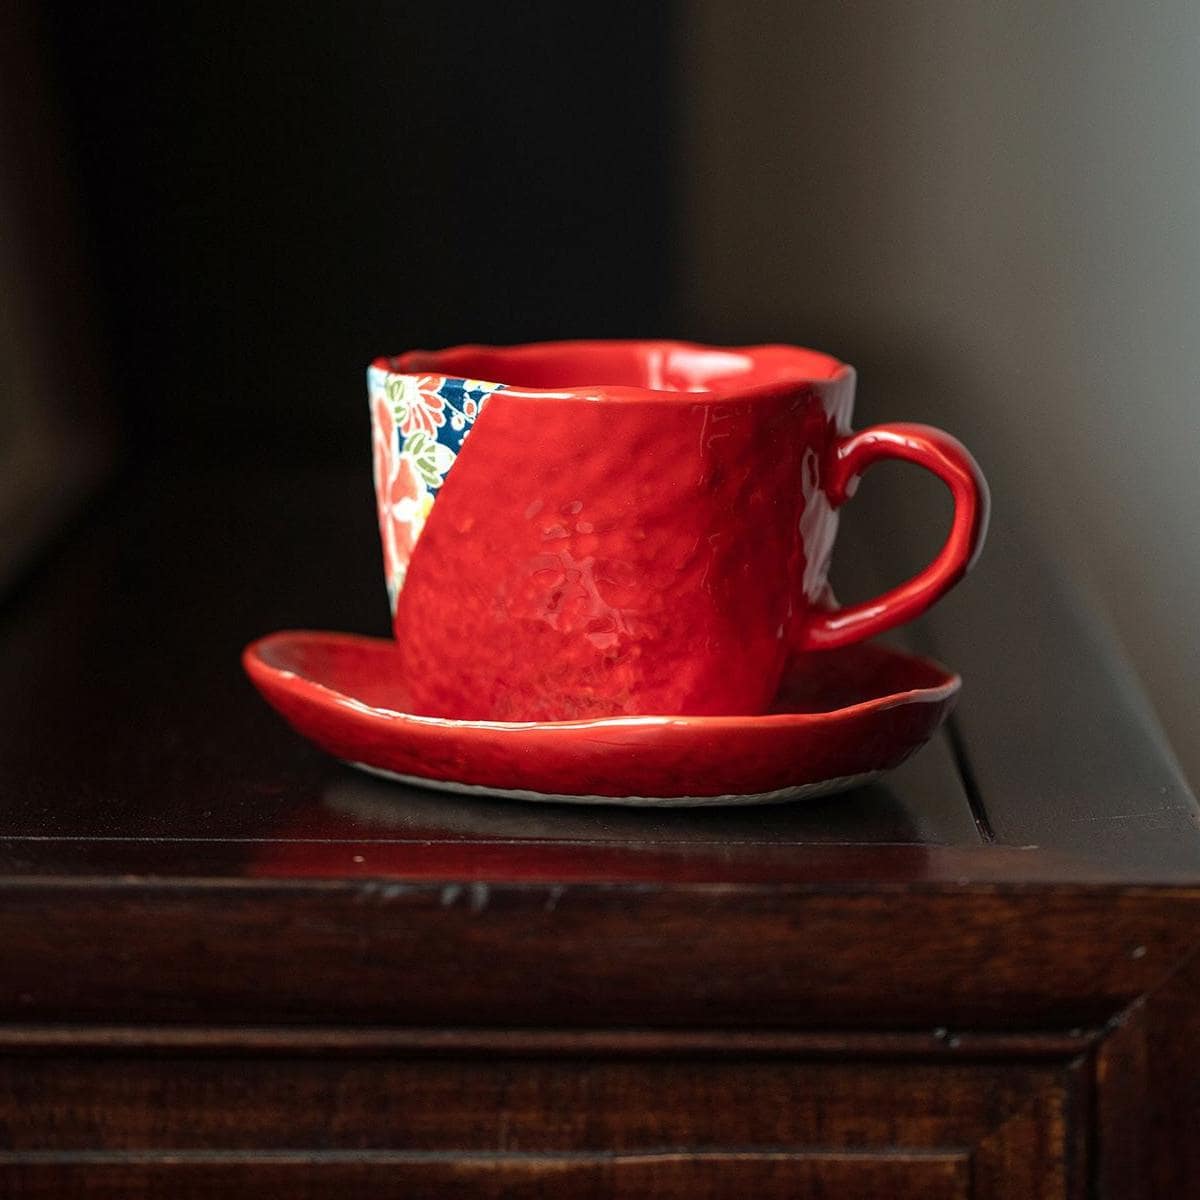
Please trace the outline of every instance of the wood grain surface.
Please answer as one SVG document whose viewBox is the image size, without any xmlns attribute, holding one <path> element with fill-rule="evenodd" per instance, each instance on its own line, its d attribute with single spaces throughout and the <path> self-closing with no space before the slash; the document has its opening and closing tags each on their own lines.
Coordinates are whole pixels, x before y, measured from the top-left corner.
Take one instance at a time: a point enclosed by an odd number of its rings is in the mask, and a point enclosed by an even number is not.
<svg viewBox="0 0 1200 1200">
<path fill-rule="evenodd" d="M 813 804 L 740 812 L 658 814 L 534 807 L 396 789 L 324 760 L 271 715 L 240 677 L 236 653 L 249 638 L 285 625 L 384 631 L 367 475 L 320 471 L 166 473 L 126 481 L 0 612 L 0 1196 L 273 1195 L 703 1197 L 1183 1197 L 1198 1196 L 1200 1104 L 1200 842 L 1194 808 L 1119 657 L 1050 572 L 1004 527 L 979 574 L 910 636 L 940 647 L 966 678 L 962 710 L 951 731 L 882 783 Z M 881 553 L 842 573 L 848 595 L 871 593 L 891 568 Z M 907 569 L 920 557 L 897 535 L 885 540 Z M 875 498 L 898 521 L 908 498 Z"/>
</svg>

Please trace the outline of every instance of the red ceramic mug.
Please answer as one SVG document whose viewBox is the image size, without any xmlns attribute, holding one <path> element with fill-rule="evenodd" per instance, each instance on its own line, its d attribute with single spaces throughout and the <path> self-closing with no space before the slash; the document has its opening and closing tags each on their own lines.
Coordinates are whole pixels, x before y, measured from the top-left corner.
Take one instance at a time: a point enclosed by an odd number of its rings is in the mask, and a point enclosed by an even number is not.
<svg viewBox="0 0 1200 1200">
<path fill-rule="evenodd" d="M 507 347 L 465 346 L 377 360 L 368 371 L 379 518 L 398 649 L 414 712 L 431 716 L 506 721 L 554 721 L 630 715 L 760 714 L 769 709 L 789 654 L 848 645 L 918 616 L 959 580 L 979 553 L 987 522 L 989 492 L 975 461 L 957 439 L 925 425 L 890 424 L 850 433 L 854 369 L 818 352 L 786 346 L 727 349 L 664 341 L 578 341 Z M 927 467 L 949 486 L 956 506 L 949 536 L 935 560 L 912 580 L 866 603 L 836 608 L 826 582 L 839 509 L 868 465 L 897 458 Z"/>
</svg>

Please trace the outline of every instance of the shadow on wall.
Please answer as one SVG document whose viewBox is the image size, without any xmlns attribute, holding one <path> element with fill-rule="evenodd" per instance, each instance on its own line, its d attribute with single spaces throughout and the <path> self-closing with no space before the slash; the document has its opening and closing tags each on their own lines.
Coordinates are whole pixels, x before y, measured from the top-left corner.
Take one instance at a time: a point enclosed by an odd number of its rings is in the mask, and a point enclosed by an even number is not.
<svg viewBox="0 0 1200 1200">
<path fill-rule="evenodd" d="M 450 343 L 647 332 L 660 327 L 667 290 L 669 201 L 667 47 L 673 4 L 568 5 L 538 0 L 517 12 L 497 4 L 172 4 L 135 0 L 118 9 L 46 0 L 42 32 L 70 120 L 127 425 L 141 445 L 209 455 L 341 456 L 358 462 L 365 444 L 365 368 L 379 354 Z"/>
<path fill-rule="evenodd" d="M 933 0 L 918 5 L 762 3 L 752 17 L 716 0 L 691 0 L 678 70 L 683 87 L 685 231 L 679 302 L 693 333 L 722 340 L 786 340 L 818 345 L 860 367 L 860 422 L 899 415 L 941 423 L 973 446 L 993 483 L 998 519 L 1022 519 L 1102 597 L 1194 782 L 1200 779 L 1200 641 L 1193 628 L 1200 587 L 1200 543 L 1193 526 L 1200 507 L 1200 336 L 1200 159 L 1195 80 L 1200 70 L 1200 9 L 1184 1 L 1133 7 L 1114 0 L 1091 4 Z M 986 554 L 978 575 L 965 586 L 987 586 Z"/>
<path fill-rule="evenodd" d="M 111 468 L 115 438 L 104 404 L 105 384 L 94 324 L 93 296 L 86 257 L 80 244 L 78 215 L 61 158 L 61 121 L 26 4 L 13 0 L 0 8 L 0 441 L 0 596 L 22 575 L 44 541 L 75 512 Z"/>
</svg>

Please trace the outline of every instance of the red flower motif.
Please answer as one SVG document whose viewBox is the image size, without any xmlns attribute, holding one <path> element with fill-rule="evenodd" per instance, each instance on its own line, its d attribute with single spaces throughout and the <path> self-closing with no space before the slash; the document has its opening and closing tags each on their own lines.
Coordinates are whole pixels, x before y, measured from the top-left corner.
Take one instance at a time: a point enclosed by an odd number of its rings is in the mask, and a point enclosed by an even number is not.
<svg viewBox="0 0 1200 1200">
<path fill-rule="evenodd" d="M 405 386 L 403 412 L 400 423 L 401 432 L 406 437 L 419 429 L 433 438 L 437 429 L 445 424 L 445 401 L 437 390 L 441 383 L 440 376 L 423 376 Z"/>
<path fill-rule="evenodd" d="M 404 448 L 411 433 L 420 428 L 432 440 L 434 429 L 445 421 L 443 399 L 432 391 L 433 376 L 417 381 L 422 387 L 414 387 L 414 381 L 407 379 L 400 395 L 376 394 L 371 398 L 372 450 L 378 521 L 382 544 L 385 575 L 394 610 L 396 596 L 403 585 L 409 560 L 432 504 L 432 497 L 417 461 Z"/>
<path fill-rule="evenodd" d="M 406 566 L 423 523 L 424 516 L 421 507 L 424 491 L 423 483 L 409 456 L 401 456 L 393 479 L 387 493 L 388 515 L 394 531 L 396 552 L 399 560 L 396 566 Z"/>
<path fill-rule="evenodd" d="M 374 484 L 376 488 L 376 510 L 379 520 L 379 535 L 383 540 L 384 570 L 390 579 L 396 568 L 395 555 L 392 551 L 391 522 L 388 512 L 388 493 L 390 489 L 392 476 L 396 474 L 396 425 L 391 415 L 391 408 L 383 396 L 377 396 L 371 404 L 371 463 L 374 470 Z"/>
<path fill-rule="evenodd" d="M 372 401 L 372 440 L 373 462 L 376 480 L 383 480 L 390 471 L 391 456 L 395 445 L 395 428 L 390 406 L 381 394 Z"/>
</svg>

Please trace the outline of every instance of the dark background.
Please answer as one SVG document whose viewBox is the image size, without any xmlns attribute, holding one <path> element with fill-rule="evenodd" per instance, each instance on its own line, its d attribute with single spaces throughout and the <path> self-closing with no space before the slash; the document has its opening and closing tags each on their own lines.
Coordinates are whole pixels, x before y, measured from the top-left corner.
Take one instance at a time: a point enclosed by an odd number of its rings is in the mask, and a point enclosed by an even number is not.
<svg viewBox="0 0 1200 1200">
<path fill-rule="evenodd" d="M 375 355 L 462 342 L 653 334 L 667 328 L 672 239 L 670 4 L 216 3 L 85 5 L 53 0 L 37 16 L 85 215 L 85 236 L 128 453 L 145 454 L 165 446 L 204 456 L 362 457 L 366 445 L 365 366 Z"/>
<path fill-rule="evenodd" d="M 569 336 L 676 336 L 731 343 L 776 340 L 819 346 L 860 368 L 857 424 L 902 417 L 942 425 L 974 450 L 994 489 L 996 530 L 1019 524 L 1115 627 L 1193 777 L 1200 777 L 1200 542 L 1194 531 L 1200 504 L 1200 163 L 1195 80 L 1200 76 L 1200 7 L 1190 0 L 1131 6 L 1126 0 L 919 0 L 677 0 L 645 4 L 307 3 L 74 4 L 63 0 L 13 0 L 0 6 L 0 590 L 111 472 L 111 461 L 176 470 L 185 460 L 347 469 L 364 495 L 360 537 L 371 535 L 364 367 L 375 354 L 475 340 L 506 342 Z M 895 512 L 907 549 L 894 575 L 914 571 L 943 530 Z M 875 473 L 845 516 L 885 546 L 898 540 L 864 514 Z M 913 470 L 901 494 L 918 498 L 938 488 Z M 993 586 L 987 552 L 964 589 Z"/>
</svg>

